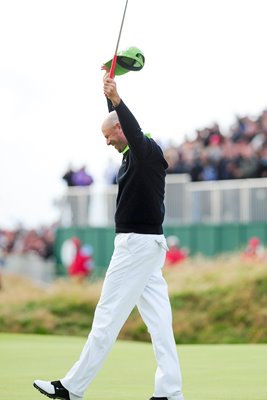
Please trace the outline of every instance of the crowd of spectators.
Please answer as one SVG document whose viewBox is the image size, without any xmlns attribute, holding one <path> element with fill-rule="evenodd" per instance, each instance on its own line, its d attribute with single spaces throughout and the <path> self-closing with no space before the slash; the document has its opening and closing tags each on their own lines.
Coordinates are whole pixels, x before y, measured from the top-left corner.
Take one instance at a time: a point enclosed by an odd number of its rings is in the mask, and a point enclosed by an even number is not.
<svg viewBox="0 0 267 400">
<path fill-rule="evenodd" d="M 190 175 L 192 181 L 209 181 L 231 179 L 238 179 L 267 177 L 267 110 L 264 110 L 260 115 L 255 118 L 249 116 L 237 117 L 234 125 L 229 129 L 229 133 L 224 135 L 217 123 L 203 129 L 196 131 L 196 137 L 191 140 L 188 139 L 178 146 L 172 145 L 164 149 L 164 154 L 169 166 L 167 174 L 181 174 L 185 173 Z"/>
<path fill-rule="evenodd" d="M 20 228 L 13 230 L 6 230 L 0 229 L 0 250 L 2 262 L 4 262 L 5 257 L 12 254 L 19 255 L 23 255 L 27 254 L 32 253 L 36 254 L 45 260 L 53 259 L 54 255 L 54 229 L 45 227 L 38 230 L 29 230 Z"/>
</svg>

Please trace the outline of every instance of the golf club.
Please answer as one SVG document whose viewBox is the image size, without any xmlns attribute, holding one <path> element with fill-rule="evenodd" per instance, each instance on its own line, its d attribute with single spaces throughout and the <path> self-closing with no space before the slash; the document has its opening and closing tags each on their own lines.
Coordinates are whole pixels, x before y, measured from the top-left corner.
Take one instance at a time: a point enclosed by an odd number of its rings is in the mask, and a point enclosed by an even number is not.
<svg viewBox="0 0 267 400">
<path fill-rule="evenodd" d="M 122 31 L 124 21 L 127 7 L 128 3 L 128 0 L 126 0 L 126 2 L 123 15 L 121 24 L 118 38 L 116 46 L 114 55 L 112 61 L 111 67 L 109 75 L 112 79 L 114 78 L 115 68 L 116 67 L 117 55 L 120 39 Z"/>
</svg>

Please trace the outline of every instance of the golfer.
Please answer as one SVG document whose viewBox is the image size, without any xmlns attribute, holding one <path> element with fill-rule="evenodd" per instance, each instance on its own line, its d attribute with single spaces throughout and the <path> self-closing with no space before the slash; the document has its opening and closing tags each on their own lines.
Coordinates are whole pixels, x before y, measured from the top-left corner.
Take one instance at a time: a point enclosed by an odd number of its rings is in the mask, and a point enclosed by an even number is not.
<svg viewBox="0 0 267 400">
<path fill-rule="evenodd" d="M 91 331 L 79 359 L 62 379 L 51 382 L 36 380 L 33 385 L 42 393 L 51 398 L 71 400 L 80 400 L 102 366 L 123 325 L 136 304 L 150 334 L 157 365 L 152 400 L 183 400 L 180 369 L 172 327 L 172 317 L 167 286 L 162 273 L 167 247 L 162 227 L 164 216 L 164 189 L 167 164 L 159 147 L 154 140 L 143 134 L 137 121 L 118 94 L 115 81 L 106 73 L 104 77 L 104 93 L 108 100 L 110 112 L 103 123 L 102 129 L 107 145 L 111 145 L 122 154 L 122 162 L 118 175 L 118 185 L 117 206 L 115 216 L 116 234 L 114 251 L 105 278 L 100 299 L 96 308 Z"/>
</svg>

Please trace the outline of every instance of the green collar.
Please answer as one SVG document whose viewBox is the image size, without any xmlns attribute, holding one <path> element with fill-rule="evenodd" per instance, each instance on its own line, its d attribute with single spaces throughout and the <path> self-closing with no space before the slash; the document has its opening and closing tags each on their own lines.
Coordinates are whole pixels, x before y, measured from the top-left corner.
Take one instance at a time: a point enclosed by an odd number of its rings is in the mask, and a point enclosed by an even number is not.
<svg viewBox="0 0 267 400">
<path fill-rule="evenodd" d="M 122 154 L 124 154 L 129 150 L 129 146 L 127 145 L 122 152 Z M 145 136 L 149 138 L 151 138 L 151 134 L 150 133 L 146 133 Z"/>
<path fill-rule="evenodd" d="M 127 145 L 122 152 L 122 154 L 124 154 L 129 150 L 129 146 Z"/>
</svg>

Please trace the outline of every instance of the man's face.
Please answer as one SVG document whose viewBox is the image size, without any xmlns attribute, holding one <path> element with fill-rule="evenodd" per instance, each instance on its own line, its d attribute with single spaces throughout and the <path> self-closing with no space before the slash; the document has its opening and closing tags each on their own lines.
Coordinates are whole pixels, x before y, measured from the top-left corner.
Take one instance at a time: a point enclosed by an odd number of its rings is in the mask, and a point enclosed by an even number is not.
<svg viewBox="0 0 267 400">
<path fill-rule="evenodd" d="M 124 150 L 128 143 L 126 138 L 121 128 L 119 123 L 118 122 L 115 126 L 111 127 L 110 126 L 104 127 L 102 129 L 103 134 L 106 140 L 106 144 L 108 145 L 112 145 L 118 152 L 122 152 Z"/>
</svg>

